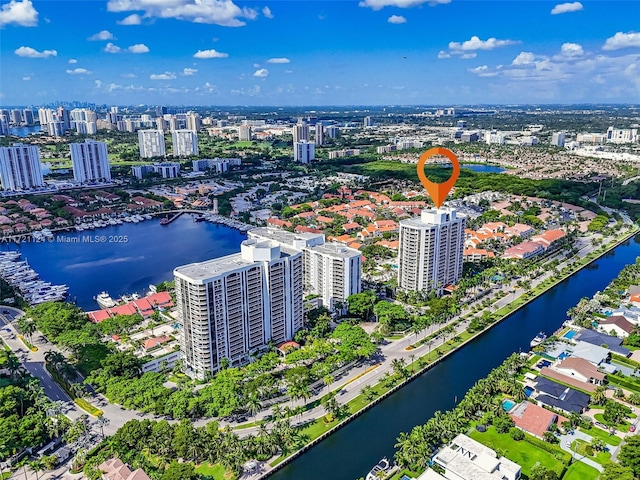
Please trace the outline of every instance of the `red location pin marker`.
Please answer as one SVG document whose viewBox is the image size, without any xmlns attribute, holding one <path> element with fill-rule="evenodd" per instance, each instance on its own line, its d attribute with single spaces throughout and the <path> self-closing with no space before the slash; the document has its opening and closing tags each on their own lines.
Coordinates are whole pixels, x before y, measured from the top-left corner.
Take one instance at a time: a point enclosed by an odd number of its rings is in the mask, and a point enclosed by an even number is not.
<svg viewBox="0 0 640 480">
<path fill-rule="evenodd" d="M 459 161 L 452 151 L 441 147 L 434 147 L 423 153 L 420 157 L 417 166 L 417 171 L 419 179 L 428 192 L 435 204 L 437 208 L 440 208 L 459 177 L 460 169 Z M 441 155 L 446 157 L 451 161 L 453 168 L 452 173 L 449 179 L 442 183 L 435 183 L 428 180 L 425 174 L 424 169 L 427 160 L 434 155 Z"/>
</svg>

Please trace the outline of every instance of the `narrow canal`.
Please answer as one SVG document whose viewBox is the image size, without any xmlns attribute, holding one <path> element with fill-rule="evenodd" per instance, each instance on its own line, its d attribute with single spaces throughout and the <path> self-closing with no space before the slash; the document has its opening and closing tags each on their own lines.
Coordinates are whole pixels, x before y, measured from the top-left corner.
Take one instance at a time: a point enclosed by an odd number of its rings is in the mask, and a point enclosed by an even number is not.
<svg viewBox="0 0 640 480">
<path fill-rule="evenodd" d="M 529 350 L 529 341 L 540 331 L 550 333 L 556 330 L 566 318 L 566 311 L 584 297 L 589 297 L 606 286 L 626 264 L 633 263 L 640 254 L 640 234 L 609 253 L 532 302 L 476 340 L 472 342 L 417 379 L 394 394 L 274 474 L 272 480 L 355 480 L 366 475 L 372 466 L 385 456 L 392 458 L 396 439 L 401 432 L 409 430 L 416 425 L 425 423 L 438 410 L 448 410 L 454 406 L 456 397 L 460 400 L 470 387 L 514 352 Z"/>
</svg>

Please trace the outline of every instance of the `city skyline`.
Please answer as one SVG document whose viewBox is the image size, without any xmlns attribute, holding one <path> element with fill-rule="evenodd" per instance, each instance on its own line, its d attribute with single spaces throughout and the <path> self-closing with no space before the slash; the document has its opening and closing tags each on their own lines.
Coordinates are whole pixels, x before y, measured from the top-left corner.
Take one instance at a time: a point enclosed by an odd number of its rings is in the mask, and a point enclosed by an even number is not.
<svg viewBox="0 0 640 480">
<path fill-rule="evenodd" d="M 640 94 L 640 34 L 629 12 L 630 2 L 490 2 L 474 1 L 370 0 L 335 2 L 245 2 L 226 0 L 174 0 L 163 2 L 146 0 L 79 2 L 13 0 L 0 6 L 2 69 L 0 103 L 4 105 L 36 105 L 58 100 L 77 100 L 108 104 L 273 105 L 365 105 L 475 103 L 630 103 Z"/>
</svg>

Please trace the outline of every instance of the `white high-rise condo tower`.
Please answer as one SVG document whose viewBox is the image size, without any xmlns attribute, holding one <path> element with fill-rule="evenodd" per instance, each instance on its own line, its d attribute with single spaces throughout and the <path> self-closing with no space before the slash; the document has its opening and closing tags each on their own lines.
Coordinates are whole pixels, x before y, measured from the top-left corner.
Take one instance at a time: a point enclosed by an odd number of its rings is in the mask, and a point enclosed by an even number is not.
<svg viewBox="0 0 640 480">
<path fill-rule="evenodd" d="M 195 130 L 172 130 L 173 154 L 175 156 L 185 156 L 198 155 L 198 137 Z"/>
<path fill-rule="evenodd" d="M 174 272 L 178 314 L 184 330 L 181 339 L 181 357 L 184 362 L 184 371 L 190 376 L 201 379 L 218 371 L 227 363 L 232 366 L 241 365 L 248 362 L 251 354 L 267 349 L 269 343 L 279 344 L 292 339 L 294 335 L 303 325 L 303 290 L 302 253 L 270 241 L 250 239 L 242 242 L 240 253 L 176 268 Z"/>
<path fill-rule="evenodd" d="M 92 140 L 87 140 L 83 143 L 74 143 L 70 144 L 71 156 L 74 178 L 77 182 L 104 181 L 111 180 L 111 174 L 106 143 Z"/>
<path fill-rule="evenodd" d="M 162 130 L 138 130 L 139 143 L 140 157 L 145 158 L 161 157 L 165 155 L 165 149 L 164 134 Z"/>
<path fill-rule="evenodd" d="M 44 186 L 44 182 L 41 167 L 38 147 L 31 145 L 25 145 L 21 143 L 16 143 L 12 146 L 8 147 L 0 147 L 0 180 L 2 187 L 5 191 L 28 190 L 38 187 Z"/>
<path fill-rule="evenodd" d="M 304 164 L 309 163 L 315 159 L 315 144 L 312 142 L 305 140 L 306 141 L 294 142 L 294 161 Z"/>
<path fill-rule="evenodd" d="M 421 216 L 401 221 L 400 228 L 398 262 L 398 287 L 403 290 L 424 291 L 430 291 L 435 290 L 441 294 L 444 287 L 456 283 L 462 274 L 464 238 L 466 217 L 458 214 L 454 208 L 424 209 Z"/>
</svg>

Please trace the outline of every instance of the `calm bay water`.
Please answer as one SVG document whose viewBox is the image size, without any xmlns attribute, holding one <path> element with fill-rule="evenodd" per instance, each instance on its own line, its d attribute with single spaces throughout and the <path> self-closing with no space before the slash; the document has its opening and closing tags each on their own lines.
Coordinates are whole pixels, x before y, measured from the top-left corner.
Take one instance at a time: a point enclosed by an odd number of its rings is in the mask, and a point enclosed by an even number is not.
<svg viewBox="0 0 640 480">
<path fill-rule="evenodd" d="M 77 297 L 77 304 L 84 309 L 91 310 L 99 308 L 92 298 L 105 289 L 114 298 L 135 292 L 142 294 L 148 290 L 148 285 L 173 279 L 172 270 L 178 266 L 239 252 L 241 241 L 247 238 L 245 234 L 225 226 L 205 222 L 195 223 L 191 215 L 184 215 L 170 224 L 161 226 L 158 219 L 149 220 L 136 224 L 127 224 L 80 232 L 62 232 L 57 234 L 54 242 L 12 244 L 6 245 L 2 249 L 18 250 L 42 279 L 57 284 L 68 284 L 72 301 Z M 98 243 L 85 241 L 98 236 L 105 237 L 106 241 Z M 77 239 L 79 243 L 69 243 Z"/>
<path fill-rule="evenodd" d="M 22 127 L 10 127 L 9 131 L 11 135 L 22 137 L 26 137 L 32 133 L 37 133 L 41 131 L 41 126 L 24 126 Z"/>
<path fill-rule="evenodd" d="M 449 410 L 455 405 L 455 398 L 461 399 L 469 388 L 479 379 L 485 376 L 514 352 L 529 350 L 529 341 L 541 330 L 552 334 L 566 318 L 566 311 L 577 303 L 581 297 L 589 297 L 606 286 L 626 264 L 633 263 L 640 254 L 640 236 L 637 236 L 563 282 L 439 364 L 283 468 L 272 476 L 272 480 L 354 480 L 363 476 L 384 456 L 391 458 L 394 452 L 394 445 L 399 434 L 427 421 L 438 410 Z"/>
</svg>

